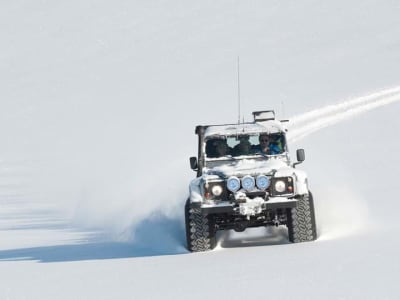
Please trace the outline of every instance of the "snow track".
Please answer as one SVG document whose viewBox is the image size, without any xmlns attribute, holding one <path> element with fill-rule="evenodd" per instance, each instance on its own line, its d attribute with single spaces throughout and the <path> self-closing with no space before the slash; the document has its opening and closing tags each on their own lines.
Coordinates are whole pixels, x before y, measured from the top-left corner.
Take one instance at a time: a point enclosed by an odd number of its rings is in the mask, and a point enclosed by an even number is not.
<svg viewBox="0 0 400 300">
<path fill-rule="evenodd" d="M 351 186 L 347 186 L 344 181 L 341 186 L 337 181 L 334 190 L 327 186 L 323 186 L 318 190 L 314 191 L 318 198 L 324 201 L 316 201 L 316 212 L 319 234 L 318 239 L 331 239 L 356 234 L 361 232 L 369 227 L 374 227 L 369 223 L 372 222 L 368 212 L 374 209 L 374 203 L 366 201 L 368 198 L 360 191 Z M 289 129 L 287 136 L 290 143 L 298 141 L 326 127 L 331 126 L 354 117 L 361 114 L 396 102 L 400 102 L 400 86 L 389 89 L 386 89 L 363 96 L 349 99 L 339 103 L 322 107 L 290 118 Z M 342 205 L 343 198 L 345 199 L 347 210 L 343 212 Z M 353 212 L 357 211 L 356 216 Z"/>
<path fill-rule="evenodd" d="M 336 104 L 327 106 L 290 118 L 288 137 L 290 142 L 294 142 L 300 140 L 313 133 L 325 127 L 333 125 L 342 121 L 363 113 L 395 102 L 400 101 L 400 87 L 396 87 L 389 89 L 383 90 L 369 95 L 355 98 Z"/>
</svg>

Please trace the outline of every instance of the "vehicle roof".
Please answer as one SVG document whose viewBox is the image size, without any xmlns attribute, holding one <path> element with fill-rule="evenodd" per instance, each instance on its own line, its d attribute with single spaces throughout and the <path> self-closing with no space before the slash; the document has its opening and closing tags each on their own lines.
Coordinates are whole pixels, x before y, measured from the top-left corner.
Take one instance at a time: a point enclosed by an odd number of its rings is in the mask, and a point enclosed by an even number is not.
<svg viewBox="0 0 400 300">
<path fill-rule="evenodd" d="M 235 124 L 213 125 L 208 125 L 204 133 L 204 137 L 215 136 L 223 136 L 247 134 L 267 133 L 271 134 L 276 133 L 281 133 L 286 131 L 286 130 L 280 121 L 274 120 L 267 120 L 269 121 Z"/>
</svg>

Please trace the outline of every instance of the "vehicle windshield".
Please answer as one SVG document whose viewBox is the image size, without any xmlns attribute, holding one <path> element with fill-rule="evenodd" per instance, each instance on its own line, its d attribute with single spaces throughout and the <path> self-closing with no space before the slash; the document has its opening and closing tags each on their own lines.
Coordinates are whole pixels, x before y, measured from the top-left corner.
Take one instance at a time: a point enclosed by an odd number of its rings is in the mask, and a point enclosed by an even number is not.
<svg viewBox="0 0 400 300">
<path fill-rule="evenodd" d="M 255 156 L 278 155 L 286 152 L 286 147 L 285 138 L 283 133 L 275 133 L 273 134 L 262 133 L 250 135 L 245 134 L 230 136 L 212 136 L 205 140 L 205 153 L 207 159 L 216 159 L 254 155 Z"/>
</svg>

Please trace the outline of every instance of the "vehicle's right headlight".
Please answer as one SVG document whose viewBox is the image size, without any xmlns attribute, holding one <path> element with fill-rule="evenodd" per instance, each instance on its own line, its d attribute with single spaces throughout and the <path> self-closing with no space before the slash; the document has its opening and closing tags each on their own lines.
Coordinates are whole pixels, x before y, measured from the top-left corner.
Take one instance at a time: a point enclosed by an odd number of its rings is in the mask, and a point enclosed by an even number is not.
<svg viewBox="0 0 400 300">
<path fill-rule="evenodd" d="M 223 181 L 213 181 L 209 182 L 206 182 L 204 185 L 204 195 L 205 199 L 210 200 L 217 200 L 224 196 L 224 190 Z"/>
<path fill-rule="evenodd" d="M 214 196 L 219 196 L 221 195 L 223 191 L 223 187 L 220 185 L 214 185 L 213 187 L 212 185 L 211 191 Z"/>
</svg>

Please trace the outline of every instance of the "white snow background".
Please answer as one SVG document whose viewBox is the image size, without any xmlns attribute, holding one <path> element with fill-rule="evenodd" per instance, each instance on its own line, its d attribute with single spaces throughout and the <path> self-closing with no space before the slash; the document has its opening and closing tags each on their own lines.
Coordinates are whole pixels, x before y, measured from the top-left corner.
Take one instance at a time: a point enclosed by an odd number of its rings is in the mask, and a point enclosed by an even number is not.
<svg viewBox="0 0 400 300">
<path fill-rule="evenodd" d="M 400 3 L 396 1 L 258 1 L 160 1 L 93 1 L 89 0 L 53 1 L 2 0 L 0 4 L 0 299 L 241 299 L 262 298 L 285 299 L 400 299 L 400 262 L 398 237 L 400 233 L 398 184 L 400 111 Z M 185 248 L 183 205 L 188 194 L 188 184 L 195 174 L 189 167 L 189 157 L 197 154 L 196 124 L 235 123 L 238 117 L 236 60 L 240 56 L 241 116 L 251 121 L 251 111 L 275 109 L 279 118 L 290 118 L 290 149 L 306 148 L 306 161 L 298 167 L 307 171 L 315 202 L 319 239 L 313 243 L 288 244 L 286 228 L 253 229 L 240 234 L 231 232 L 220 233 L 218 249 L 211 252 L 190 254 Z"/>
</svg>

